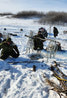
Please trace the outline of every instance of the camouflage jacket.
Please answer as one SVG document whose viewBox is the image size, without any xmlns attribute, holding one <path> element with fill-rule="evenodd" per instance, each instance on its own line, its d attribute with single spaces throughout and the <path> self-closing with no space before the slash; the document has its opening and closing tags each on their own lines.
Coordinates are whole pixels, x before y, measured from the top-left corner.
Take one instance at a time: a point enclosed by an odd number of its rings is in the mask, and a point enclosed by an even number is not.
<svg viewBox="0 0 67 98">
<path fill-rule="evenodd" d="M 0 49 L 2 49 L 2 50 L 1 54 L 6 53 L 4 52 L 8 53 L 12 51 L 14 49 L 18 54 L 19 52 L 17 47 L 11 40 L 11 43 L 6 41 L 5 41 L 1 43 L 0 44 Z"/>
</svg>

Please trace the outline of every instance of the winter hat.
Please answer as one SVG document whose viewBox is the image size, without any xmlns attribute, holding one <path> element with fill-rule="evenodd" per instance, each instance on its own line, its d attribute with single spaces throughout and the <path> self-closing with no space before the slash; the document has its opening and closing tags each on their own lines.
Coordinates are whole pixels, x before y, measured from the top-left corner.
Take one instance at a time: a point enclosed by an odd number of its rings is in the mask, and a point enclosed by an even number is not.
<svg viewBox="0 0 67 98">
<path fill-rule="evenodd" d="M 7 38 L 6 41 L 11 42 L 11 38 Z"/>
</svg>

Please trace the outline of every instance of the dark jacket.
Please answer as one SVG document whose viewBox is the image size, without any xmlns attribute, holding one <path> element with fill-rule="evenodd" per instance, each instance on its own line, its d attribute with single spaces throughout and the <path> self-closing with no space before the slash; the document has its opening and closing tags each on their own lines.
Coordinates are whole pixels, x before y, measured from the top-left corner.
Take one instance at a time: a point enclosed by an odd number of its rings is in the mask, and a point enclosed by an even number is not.
<svg viewBox="0 0 67 98">
<path fill-rule="evenodd" d="M 58 36 L 58 32 L 59 33 L 57 28 L 55 26 L 53 29 L 54 37 Z"/>
<path fill-rule="evenodd" d="M 43 49 L 43 40 L 39 39 L 38 38 L 41 38 L 44 39 L 43 35 L 42 34 L 39 34 L 34 36 L 35 38 L 34 38 L 34 50 L 42 50 Z M 39 37 L 37 38 L 37 37 Z"/>
</svg>

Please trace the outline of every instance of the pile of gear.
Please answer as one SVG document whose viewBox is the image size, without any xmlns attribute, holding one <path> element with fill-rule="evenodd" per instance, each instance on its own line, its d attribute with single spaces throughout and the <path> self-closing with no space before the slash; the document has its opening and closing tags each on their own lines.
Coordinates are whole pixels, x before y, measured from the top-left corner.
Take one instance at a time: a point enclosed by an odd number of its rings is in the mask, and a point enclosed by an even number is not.
<svg viewBox="0 0 67 98">
<path fill-rule="evenodd" d="M 52 90 L 56 92 L 57 92 L 57 93 L 60 97 L 61 98 L 63 96 L 65 97 L 63 98 L 67 98 L 67 75 L 66 75 L 61 71 L 59 67 L 60 67 L 60 64 L 58 62 L 54 61 L 53 61 L 50 68 L 51 68 L 52 73 L 53 72 L 52 76 L 56 77 L 58 79 L 59 83 L 60 84 L 55 83 L 54 81 L 49 79 L 46 75 L 43 75 L 44 79 L 45 77 L 46 82 L 44 82 L 52 88 L 48 90 Z"/>
</svg>

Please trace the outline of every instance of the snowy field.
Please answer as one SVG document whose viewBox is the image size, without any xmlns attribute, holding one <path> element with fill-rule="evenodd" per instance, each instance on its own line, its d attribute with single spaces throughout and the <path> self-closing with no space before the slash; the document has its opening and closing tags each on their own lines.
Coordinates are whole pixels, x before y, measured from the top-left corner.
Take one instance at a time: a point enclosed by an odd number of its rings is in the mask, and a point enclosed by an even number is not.
<svg viewBox="0 0 67 98">
<path fill-rule="evenodd" d="M 16 35 L 18 36 L 11 36 L 11 37 L 13 41 L 18 47 L 20 54 L 20 56 L 16 59 L 12 58 L 8 58 L 8 59 L 4 61 L 0 59 L 0 98 L 60 98 L 58 94 L 54 91 L 52 90 L 48 90 L 51 88 L 46 82 L 44 77 L 42 76 L 47 76 L 49 79 L 53 81 L 57 84 L 58 84 L 58 80 L 53 76 L 52 77 L 53 72 L 50 69 L 50 67 L 53 61 L 56 61 L 60 63 L 62 67 L 60 67 L 63 73 L 67 75 L 67 38 L 67 34 L 63 34 L 64 29 L 65 30 L 67 31 L 67 27 L 63 26 L 55 26 L 58 28 L 59 32 L 59 34 L 57 38 L 56 39 L 61 43 L 62 49 L 66 51 L 66 52 L 62 53 L 63 52 L 57 52 L 55 58 L 49 58 L 47 63 L 47 53 L 44 51 L 41 52 L 41 53 L 43 56 L 43 58 L 40 58 L 36 60 L 31 60 L 29 57 L 29 53 L 27 53 L 26 54 L 26 49 L 28 45 L 27 43 L 29 38 L 25 37 L 25 34 L 29 35 L 31 29 L 32 31 L 33 29 L 34 35 L 35 35 L 40 27 L 45 27 L 48 33 L 49 31 L 50 33 L 51 34 L 47 36 L 49 37 L 47 38 L 52 37 L 52 38 L 54 37 L 50 35 L 54 32 L 53 31 L 53 26 L 51 26 L 51 31 L 50 29 L 50 25 L 41 25 L 36 22 L 37 19 L 25 19 L 27 20 L 22 19 L 8 18 L 4 17 L 0 17 L 0 32 L 2 33 L 4 28 L 8 29 L 5 31 L 8 33 L 18 34 Z M 48 41 L 44 42 L 44 49 L 47 46 L 48 42 L 46 42 Z M 36 65 L 36 72 L 33 71 L 33 65 Z M 12 62 L 19 62 L 15 64 L 9 63 L 11 64 L 7 63 L 11 61 Z M 20 31 L 20 30 L 22 27 L 23 31 Z M 34 50 L 33 54 L 35 52 Z M 32 52 L 30 53 L 31 54 L 32 54 Z M 63 96 L 62 98 L 64 98 Z"/>
</svg>

